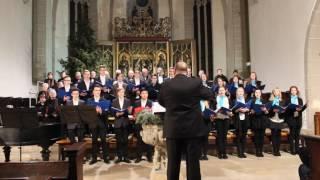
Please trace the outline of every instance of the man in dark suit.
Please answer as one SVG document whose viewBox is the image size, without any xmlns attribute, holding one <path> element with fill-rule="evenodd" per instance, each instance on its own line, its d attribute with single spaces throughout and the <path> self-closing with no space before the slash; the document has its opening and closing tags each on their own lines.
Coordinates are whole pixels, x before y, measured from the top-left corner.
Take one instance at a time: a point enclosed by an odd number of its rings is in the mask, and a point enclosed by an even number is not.
<svg viewBox="0 0 320 180">
<path fill-rule="evenodd" d="M 80 98 L 85 101 L 89 98 L 91 97 L 92 90 L 93 86 L 93 84 L 90 79 L 90 71 L 88 70 L 84 70 L 83 75 L 83 79 L 79 82 L 77 87 L 80 91 Z"/>
<path fill-rule="evenodd" d="M 69 100 L 71 99 L 71 88 L 72 88 L 71 84 L 71 80 L 70 76 L 65 76 L 63 80 L 63 84 L 64 86 L 58 89 L 57 95 L 58 95 L 59 104 L 64 104 Z"/>
<path fill-rule="evenodd" d="M 81 123 L 69 123 L 67 124 L 68 136 L 72 144 L 76 142 L 75 137 L 75 131 L 77 132 L 78 142 L 79 142 L 83 141 L 84 135 L 84 125 Z M 67 100 L 66 105 L 69 106 L 77 106 L 84 105 L 85 103 L 84 101 L 79 98 L 79 89 L 75 88 L 74 88 L 72 89 L 71 90 L 71 94 L 72 98 L 71 100 Z"/>
<path fill-rule="evenodd" d="M 129 95 L 131 102 L 132 103 L 133 103 L 140 98 L 140 90 L 141 88 L 146 86 L 145 80 L 144 82 L 141 77 L 140 71 L 136 70 L 135 73 L 134 78 L 132 83 L 130 83 L 128 88 L 130 92 L 129 92 L 128 96 Z"/>
<path fill-rule="evenodd" d="M 119 73 L 118 75 L 117 73 L 116 80 L 113 84 L 112 92 L 114 93 L 119 88 L 123 88 L 125 90 L 125 94 L 128 94 L 128 84 L 124 82 L 124 75 L 121 73 Z"/>
<path fill-rule="evenodd" d="M 110 100 L 114 99 L 114 97 L 112 93 L 112 89 L 113 81 L 108 74 L 105 66 L 103 65 L 102 64 L 99 68 L 99 75 L 96 79 L 94 84 L 100 84 L 98 85 L 102 86 L 102 94 L 106 99 Z"/>
<path fill-rule="evenodd" d="M 116 90 L 117 98 L 112 101 L 112 105 L 111 109 L 114 116 L 115 116 L 114 129 L 116 135 L 117 145 L 117 153 L 118 159 L 114 163 L 118 163 L 122 161 L 130 164 L 130 160 L 128 158 L 128 134 L 129 118 L 128 116 L 131 112 L 131 105 L 130 100 L 126 99 L 124 95 L 125 91 L 123 88 L 119 88 Z"/>
<path fill-rule="evenodd" d="M 163 69 L 160 67 L 158 67 L 157 70 L 157 74 L 158 84 L 160 84 L 160 85 L 166 80 L 166 76 L 163 74 L 165 74 Z"/>
<path fill-rule="evenodd" d="M 158 75 L 152 75 L 151 82 L 147 87 L 148 93 L 148 98 L 153 101 L 158 101 L 158 97 L 160 90 L 161 87 L 160 86 L 157 81 L 158 81 L 157 76 Z"/>
<path fill-rule="evenodd" d="M 99 85 L 95 85 L 93 89 L 93 97 L 87 100 L 87 104 L 96 108 L 97 115 L 97 123 L 96 127 L 90 127 L 90 130 L 92 134 L 92 159 L 90 163 L 91 164 L 95 164 L 97 161 L 97 156 L 99 152 L 98 139 L 99 138 L 100 138 L 100 142 L 102 147 L 103 157 L 104 162 L 108 164 L 109 163 L 109 159 L 108 146 L 106 142 L 106 137 L 108 124 L 107 119 L 108 112 L 110 108 L 111 104 L 111 102 L 101 97 L 101 93 L 102 89 Z"/>
<path fill-rule="evenodd" d="M 218 80 L 218 78 L 222 79 L 225 83 L 228 83 L 228 78 L 222 73 L 222 69 L 220 68 L 217 69 L 217 74 L 214 79 L 214 83 L 217 84 Z"/>
<path fill-rule="evenodd" d="M 143 152 L 146 152 L 146 155 L 148 162 L 152 162 L 152 150 L 153 150 L 152 146 L 144 143 L 140 134 L 140 132 L 142 129 L 141 124 L 135 124 L 135 135 L 137 138 L 137 157 L 135 163 L 139 163 L 142 159 L 142 156 Z M 152 101 L 148 99 L 148 91 L 146 88 L 142 88 L 141 91 L 140 96 L 141 98 L 135 102 L 135 104 L 134 108 L 138 108 L 149 109 L 151 110 L 152 106 Z"/>
<path fill-rule="evenodd" d="M 142 80 L 147 84 L 149 84 L 151 80 L 151 78 L 149 72 L 147 68 L 143 68 L 141 72 L 142 72 L 141 76 L 142 74 Z"/>
<path fill-rule="evenodd" d="M 200 145 L 202 136 L 207 136 L 206 126 L 201 114 L 200 104 L 200 100 L 208 100 L 212 95 L 209 89 L 204 87 L 200 79 L 187 77 L 187 64 L 183 62 L 177 62 L 175 69 L 175 76 L 172 80 L 164 82 L 161 88 L 159 99 L 159 103 L 166 108 L 166 111 L 164 121 L 164 137 L 166 138 L 168 155 L 167 180 L 179 180 L 179 175 L 182 152 L 185 152 L 186 156 L 187 170 L 187 180 L 199 180 L 201 179 L 199 158 L 201 153 Z"/>
</svg>

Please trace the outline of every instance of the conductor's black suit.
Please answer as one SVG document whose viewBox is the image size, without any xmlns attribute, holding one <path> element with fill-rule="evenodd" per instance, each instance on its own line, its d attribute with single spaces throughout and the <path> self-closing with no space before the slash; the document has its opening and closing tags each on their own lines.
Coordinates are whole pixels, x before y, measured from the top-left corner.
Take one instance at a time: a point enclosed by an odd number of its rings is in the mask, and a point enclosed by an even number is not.
<svg viewBox="0 0 320 180">
<path fill-rule="evenodd" d="M 164 82 L 162 86 L 159 98 L 159 103 L 166 108 L 166 111 L 164 121 L 164 137 L 166 138 L 168 155 L 168 159 L 167 176 L 168 180 L 179 180 L 179 174 L 181 158 L 181 153 L 186 152 L 187 172 L 187 180 L 201 180 L 199 159 L 201 150 L 200 147 L 201 137 L 207 136 L 207 128 L 201 114 L 200 105 L 200 100 L 208 100 L 212 95 L 209 89 L 203 86 L 200 79 L 194 78 L 189 78 L 182 74 L 177 74 L 174 78 L 169 81 Z"/>
</svg>

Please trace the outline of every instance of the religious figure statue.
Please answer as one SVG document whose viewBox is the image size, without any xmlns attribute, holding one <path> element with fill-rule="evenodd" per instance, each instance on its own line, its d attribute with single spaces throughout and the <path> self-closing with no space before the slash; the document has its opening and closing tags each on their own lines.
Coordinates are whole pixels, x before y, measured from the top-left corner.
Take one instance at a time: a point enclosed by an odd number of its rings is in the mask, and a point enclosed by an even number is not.
<svg viewBox="0 0 320 180">
<path fill-rule="evenodd" d="M 142 59 L 138 58 L 133 60 L 133 64 L 134 70 L 139 70 L 140 72 L 141 68 L 141 60 Z"/>
<path fill-rule="evenodd" d="M 153 70 L 153 66 L 152 59 L 148 59 L 148 58 L 144 60 L 143 63 L 142 68 L 147 68 L 149 72 L 152 72 Z"/>
<path fill-rule="evenodd" d="M 161 18 L 157 22 L 154 18 L 154 11 L 151 6 L 149 6 L 147 0 L 140 0 L 133 8 L 129 15 L 131 17 L 125 18 L 116 17 L 114 20 L 114 32 L 116 38 L 123 37 L 162 37 L 171 38 L 171 21 L 169 17 Z"/>
<path fill-rule="evenodd" d="M 187 53 L 185 53 L 184 56 L 184 61 L 187 63 L 188 67 L 192 67 L 192 61 L 191 56 Z"/>
<path fill-rule="evenodd" d="M 123 55 L 119 63 L 119 68 L 123 74 L 127 75 L 129 68 L 129 63 L 126 55 Z"/>
<path fill-rule="evenodd" d="M 160 53 L 158 57 L 158 60 L 157 67 L 161 67 L 162 69 L 166 69 L 167 65 L 166 64 L 166 58 L 165 60 L 164 54 Z"/>
</svg>

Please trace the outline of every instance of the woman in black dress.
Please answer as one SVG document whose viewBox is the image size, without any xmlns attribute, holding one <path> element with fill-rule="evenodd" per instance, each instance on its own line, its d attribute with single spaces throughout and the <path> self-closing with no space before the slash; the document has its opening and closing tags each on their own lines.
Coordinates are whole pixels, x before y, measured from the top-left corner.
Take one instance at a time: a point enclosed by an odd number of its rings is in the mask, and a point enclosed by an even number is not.
<svg viewBox="0 0 320 180">
<path fill-rule="evenodd" d="M 267 116 L 269 112 L 268 111 L 266 107 L 265 108 L 266 101 L 262 99 L 261 94 L 262 96 L 262 93 L 260 89 L 256 89 L 255 92 L 253 100 L 251 106 L 251 121 L 252 127 L 254 134 L 254 142 L 256 150 L 256 156 L 259 157 L 263 157 L 263 148 L 264 142 L 265 132 L 267 125 L 268 120 Z"/>
<path fill-rule="evenodd" d="M 304 107 L 303 106 L 303 101 L 299 96 L 299 91 L 297 86 L 291 86 L 289 90 L 290 94 L 290 95 L 285 104 L 287 106 L 291 104 L 293 104 L 297 106 L 296 108 L 292 109 L 293 108 L 288 108 L 286 112 L 286 117 L 285 119 L 289 127 L 290 131 L 289 138 L 290 148 L 290 152 L 293 156 L 294 155 L 298 152 L 299 148 L 299 143 L 300 133 L 302 125 L 302 111 L 306 108 Z"/>
<path fill-rule="evenodd" d="M 285 112 L 278 107 L 282 107 L 284 105 L 284 101 L 282 99 L 281 90 L 278 88 L 276 88 L 272 90 L 272 93 L 270 99 L 272 106 L 269 111 L 269 120 L 271 132 L 273 149 L 273 155 L 276 156 L 281 156 L 280 152 L 281 138 L 281 130 L 286 127 L 286 125 L 284 121 L 285 116 Z"/>
</svg>

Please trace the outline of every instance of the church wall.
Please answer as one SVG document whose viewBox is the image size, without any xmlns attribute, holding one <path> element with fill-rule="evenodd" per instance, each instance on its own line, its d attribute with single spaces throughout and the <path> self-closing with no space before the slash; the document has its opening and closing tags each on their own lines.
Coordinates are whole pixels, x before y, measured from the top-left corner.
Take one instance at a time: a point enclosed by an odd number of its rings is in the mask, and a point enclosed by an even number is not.
<svg viewBox="0 0 320 180">
<path fill-rule="evenodd" d="M 319 86 L 320 78 L 320 73 L 319 69 L 320 65 L 320 0 L 317 0 L 317 3 L 314 9 L 311 22 L 310 21 L 308 36 L 307 35 L 305 54 L 306 52 L 305 68 L 306 74 L 305 78 L 306 86 L 306 96 L 308 100 L 309 106 L 307 113 L 307 116 L 309 120 L 307 126 L 310 131 L 313 132 L 314 128 L 313 116 L 315 112 L 320 112 L 320 84 Z"/>
<path fill-rule="evenodd" d="M 0 69 L 1 75 L 0 92 L 0 96 L 29 97 L 28 93 L 33 86 L 32 83 L 32 0 L 22 1 L 2 0 L 0 3 L 0 22 L 1 26 L 0 37 Z"/>
<path fill-rule="evenodd" d="M 194 0 L 185 0 L 184 3 L 184 23 L 185 35 L 185 39 L 192 39 L 194 38 L 194 34 L 193 27 L 194 29 L 193 18 L 193 10 Z"/>
<path fill-rule="evenodd" d="M 303 99 L 305 99 L 305 66 L 304 62 L 305 56 L 305 48 L 306 36 L 311 16 L 311 13 L 315 3 L 315 0 L 307 0 L 303 1 L 297 0 L 281 0 L 283 1 L 273 0 L 264 1 L 260 0 L 249 0 L 249 11 L 250 33 L 251 70 L 258 72 L 258 78 L 268 85 L 266 87 L 267 92 L 276 87 L 280 87 L 283 91 L 287 91 L 290 85 L 297 85 L 300 89 Z M 313 121 L 313 117 L 308 116 L 309 121 Z M 305 122 L 304 124 L 304 128 L 308 128 Z"/>
</svg>

